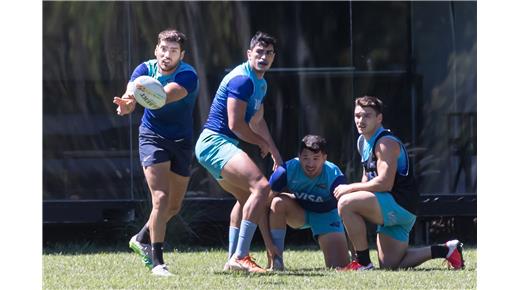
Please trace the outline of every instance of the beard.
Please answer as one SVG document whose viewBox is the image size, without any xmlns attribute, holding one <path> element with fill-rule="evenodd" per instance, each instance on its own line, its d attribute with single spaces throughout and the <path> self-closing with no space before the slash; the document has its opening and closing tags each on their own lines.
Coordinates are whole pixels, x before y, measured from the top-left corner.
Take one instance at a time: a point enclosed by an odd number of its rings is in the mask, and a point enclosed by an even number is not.
<svg viewBox="0 0 520 290">
<path fill-rule="evenodd" d="M 177 67 L 180 61 L 175 62 L 171 61 L 170 61 L 168 65 L 163 64 L 162 61 L 159 61 L 159 66 L 163 74 L 165 73 L 169 73 L 174 71 Z"/>
</svg>

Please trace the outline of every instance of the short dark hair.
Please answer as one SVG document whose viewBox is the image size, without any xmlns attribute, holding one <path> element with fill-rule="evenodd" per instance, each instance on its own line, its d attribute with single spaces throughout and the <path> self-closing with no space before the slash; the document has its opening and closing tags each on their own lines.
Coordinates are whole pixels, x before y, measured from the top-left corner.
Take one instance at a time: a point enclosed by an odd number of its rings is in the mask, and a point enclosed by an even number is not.
<svg viewBox="0 0 520 290">
<path fill-rule="evenodd" d="M 184 49 L 184 43 L 187 39 L 185 35 L 181 32 L 177 30 L 173 29 L 167 29 L 162 31 L 158 34 L 157 40 L 157 44 L 160 44 L 161 41 L 167 41 L 180 43 L 179 44 L 182 52 Z"/>
<path fill-rule="evenodd" d="M 381 114 L 383 109 L 383 103 L 379 98 L 372 96 L 362 96 L 364 97 L 360 97 L 355 100 L 355 104 L 356 106 L 365 107 L 369 107 L 373 109 L 377 114 Z"/>
<path fill-rule="evenodd" d="M 273 45 L 273 49 L 275 48 L 276 40 L 274 37 L 264 32 L 258 31 L 252 38 L 250 42 L 250 48 L 248 48 L 252 50 L 259 42 L 262 46 L 268 47 L 270 44 Z"/>
<path fill-rule="evenodd" d="M 321 152 L 326 155 L 327 149 L 327 144 L 326 139 L 318 135 L 307 135 L 301 140 L 300 145 L 299 153 L 301 154 L 304 149 L 307 149 L 315 153 L 317 153 Z"/>
</svg>

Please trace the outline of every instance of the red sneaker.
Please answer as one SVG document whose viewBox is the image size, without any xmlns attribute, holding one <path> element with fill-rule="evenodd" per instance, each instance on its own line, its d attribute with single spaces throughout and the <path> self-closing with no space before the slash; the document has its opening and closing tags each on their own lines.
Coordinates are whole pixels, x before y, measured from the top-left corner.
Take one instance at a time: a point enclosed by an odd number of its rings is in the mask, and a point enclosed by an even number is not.
<svg viewBox="0 0 520 290">
<path fill-rule="evenodd" d="M 356 260 L 354 260 L 346 266 L 344 267 L 337 268 L 337 271 L 343 272 L 346 271 L 358 271 L 373 270 L 374 268 L 373 264 L 371 263 L 370 263 L 366 266 L 364 266 L 361 264 Z"/>
<path fill-rule="evenodd" d="M 445 243 L 445 245 L 449 248 L 449 251 L 446 257 L 446 259 L 448 263 L 448 268 L 452 268 L 456 270 L 463 269 L 465 267 L 462 253 L 463 247 L 462 249 L 463 244 L 458 240 L 451 240 Z"/>
<path fill-rule="evenodd" d="M 253 258 L 248 255 L 240 259 L 234 255 L 233 255 L 227 264 L 228 264 L 230 270 L 246 271 L 250 273 L 266 273 L 266 270 L 262 268 L 257 264 L 256 263 Z"/>
</svg>

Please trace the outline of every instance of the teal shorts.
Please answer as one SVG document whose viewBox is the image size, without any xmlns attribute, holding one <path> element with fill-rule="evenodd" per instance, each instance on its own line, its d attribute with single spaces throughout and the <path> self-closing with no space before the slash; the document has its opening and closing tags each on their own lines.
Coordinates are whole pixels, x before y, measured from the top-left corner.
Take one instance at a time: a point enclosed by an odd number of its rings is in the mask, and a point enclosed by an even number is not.
<svg viewBox="0 0 520 290">
<path fill-rule="evenodd" d="M 344 233 L 344 229 L 341 217 L 339 216 L 337 208 L 330 211 L 323 213 L 318 213 L 306 210 L 305 211 L 305 224 L 298 229 L 304 229 L 311 228 L 312 233 L 314 237 L 318 237 L 320 235 L 336 232 Z"/>
<path fill-rule="evenodd" d="M 204 129 L 198 139 L 195 148 L 195 154 L 198 161 L 203 167 L 207 169 L 214 178 L 218 180 L 222 180 L 221 171 L 226 164 L 233 156 L 242 151 L 237 145 L 239 141 L 235 139 L 219 133 L 214 132 L 208 129 Z"/>
<path fill-rule="evenodd" d="M 381 209 L 381 213 L 383 217 L 384 223 L 383 225 L 378 225 L 377 232 L 381 233 L 403 242 L 408 242 L 409 238 L 409 234 L 416 220 L 416 216 L 400 206 L 389 192 L 376 192 L 375 194 L 378 200 Z"/>
</svg>

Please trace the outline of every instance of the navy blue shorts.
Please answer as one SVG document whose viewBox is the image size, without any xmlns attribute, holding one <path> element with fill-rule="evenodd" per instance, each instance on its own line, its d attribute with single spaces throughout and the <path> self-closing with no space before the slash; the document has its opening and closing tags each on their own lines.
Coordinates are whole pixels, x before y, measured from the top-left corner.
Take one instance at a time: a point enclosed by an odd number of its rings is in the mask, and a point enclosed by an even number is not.
<svg viewBox="0 0 520 290">
<path fill-rule="evenodd" d="M 175 140 L 167 139 L 157 134 L 151 130 L 143 126 L 139 126 L 139 150 L 140 160 L 143 167 L 147 167 L 156 164 L 170 161 L 170 170 L 175 173 L 186 177 L 190 176 L 190 167 L 193 154 L 193 147 L 192 140 L 181 139 Z"/>
</svg>

